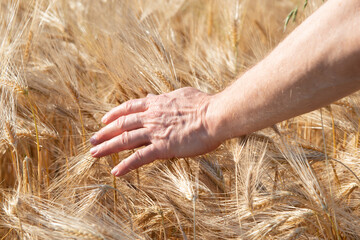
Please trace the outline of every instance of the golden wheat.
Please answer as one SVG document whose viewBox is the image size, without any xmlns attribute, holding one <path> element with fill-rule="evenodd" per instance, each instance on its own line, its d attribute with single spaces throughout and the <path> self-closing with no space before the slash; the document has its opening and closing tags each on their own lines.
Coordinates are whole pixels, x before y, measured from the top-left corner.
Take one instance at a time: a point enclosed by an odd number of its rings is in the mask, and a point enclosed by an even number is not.
<svg viewBox="0 0 360 240">
<path fill-rule="evenodd" d="M 149 93 L 160 94 L 185 86 L 192 86 L 210 94 L 218 92 L 225 88 L 247 69 L 259 61 L 297 25 L 322 4 L 320 0 L 309 1 L 305 10 L 298 10 L 295 23 L 289 20 L 285 34 L 283 28 L 285 19 L 298 2 L 293 0 L 265 1 L 232 0 L 216 1 L 195 0 L 163 1 L 87 1 L 83 0 L 35 1 L 16 0 L 11 2 L 3 0 L 0 4 L 0 188 L 0 239 L 279 239 L 360 239 L 360 180 L 359 144 L 360 128 L 360 94 L 356 93 L 332 104 L 328 107 L 283 122 L 250 135 L 228 141 L 214 151 L 203 156 L 154 162 L 121 178 L 112 177 L 109 170 L 134 151 L 125 151 L 99 159 L 90 157 L 88 139 L 93 133 L 101 128 L 100 119 L 111 108 L 130 99 L 144 97 Z"/>
</svg>

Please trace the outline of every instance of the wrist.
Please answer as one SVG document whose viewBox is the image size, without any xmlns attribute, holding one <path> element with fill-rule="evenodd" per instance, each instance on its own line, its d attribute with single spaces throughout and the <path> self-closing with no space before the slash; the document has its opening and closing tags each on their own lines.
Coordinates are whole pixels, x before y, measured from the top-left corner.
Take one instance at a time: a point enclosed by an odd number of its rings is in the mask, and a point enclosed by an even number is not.
<svg viewBox="0 0 360 240">
<path fill-rule="evenodd" d="M 230 133 L 229 129 L 229 125 L 226 123 L 228 122 L 225 115 L 226 111 L 223 100 L 223 96 L 224 92 L 219 92 L 219 93 L 212 95 L 209 96 L 207 104 L 208 104 L 206 113 L 205 118 L 205 122 L 208 133 L 211 137 L 217 141 L 222 142 L 233 137 Z"/>
<path fill-rule="evenodd" d="M 257 122 L 245 116 L 254 116 L 253 108 L 250 99 L 252 95 L 256 94 L 256 89 L 250 84 L 252 75 L 248 73 L 246 73 L 231 85 L 222 91 L 214 95 L 210 96 L 206 117 L 208 123 L 208 127 L 210 134 L 221 141 L 221 142 L 235 137 L 239 137 L 250 133 L 256 129 Z M 257 99 L 253 100 L 257 102 Z"/>
</svg>

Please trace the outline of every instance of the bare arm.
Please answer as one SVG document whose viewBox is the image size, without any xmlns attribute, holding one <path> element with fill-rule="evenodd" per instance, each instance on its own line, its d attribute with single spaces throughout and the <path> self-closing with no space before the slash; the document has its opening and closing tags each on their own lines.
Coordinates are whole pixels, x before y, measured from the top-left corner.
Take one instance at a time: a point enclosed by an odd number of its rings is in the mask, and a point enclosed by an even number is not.
<svg viewBox="0 0 360 240">
<path fill-rule="evenodd" d="M 131 149 L 145 145 L 114 168 L 112 174 L 119 176 L 157 159 L 194 156 L 208 152 L 214 149 L 223 141 L 230 138 L 250 133 L 289 118 L 316 109 L 360 89 L 360 0 L 330 0 L 318 10 L 285 39 L 271 54 L 241 77 L 225 90 L 215 95 L 211 96 L 192 88 L 180 89 L 167 94 L 129 101 L 115 108 L 105 115 L 103 122 L 108 125 L 92 136 L 91 143 L 96 146 L 91 149 L 91 154 L 95 157 L 100 157 L 126 149 Z"/>
<path fill-rule="evenodd" d="M 359 89 L 360 85 L 360 1 L 356 0 L 341 1 L 337 0 L 330 0 L 299 26 L 262 61 L 247 72 L 232 85 L 212 98 L 207 113 L 209 121 L 209 126 L 213 134 L 225 139 L 250 133 L 289 118 L 311 111 L 343 97 Z"/>
</svg>

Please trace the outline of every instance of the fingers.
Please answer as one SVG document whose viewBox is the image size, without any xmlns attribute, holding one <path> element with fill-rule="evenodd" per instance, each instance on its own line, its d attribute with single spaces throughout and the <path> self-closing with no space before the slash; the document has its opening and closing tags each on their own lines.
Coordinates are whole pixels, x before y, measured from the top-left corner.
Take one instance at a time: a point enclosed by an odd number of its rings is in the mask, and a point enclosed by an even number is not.
<svg viewBox="0 0 360 240">
<path fill-rule="evenodd" d="M 115 167 L 112 169 L 111 173 L 116 176 L 120 176 L 125 174 L 144 165 L 152 162 L 158 158 L 159 154 L 158 150 L 155 148 L 153 144 L 152 144 L 140 149 L 130 156 L 121 162 Z"/>
<path fill-rule="evenodd" d="M 141 112 L 146 110 L 146 98 L 142 98 L 144 99 L 138 99 L 130 100 L 114 108 L 104 115 L 101 121 L 105 124 L 108 124 L 121 116 L 128 115 L 134 113 Z"/>
<path fill-rule="evenodd" d="M 90 140 L 91 144 L 96 145 L 108 140 L 126 131 L 137 129 L 142 127 L 142 122 L 141 118 L 142 117 L 137 114 L 131 114 L 127 116 L 125 116 L 119 117 L 119 118 L 113 121 L 96 133 Z"/>
<path fill-rule="evenodd" d="M 138 129 L 128 132 L 126 131 L 119 135 L 94 147 L 90 149 L 90 153 L 91 153 L 93 157 L 97 157 L 97 158 L 105 156 L 114 153 L 128 149 L 132 149 L 150 143 L 148 131 L 144 128 L 140 128 L 142 129 Z"/>
</svg>

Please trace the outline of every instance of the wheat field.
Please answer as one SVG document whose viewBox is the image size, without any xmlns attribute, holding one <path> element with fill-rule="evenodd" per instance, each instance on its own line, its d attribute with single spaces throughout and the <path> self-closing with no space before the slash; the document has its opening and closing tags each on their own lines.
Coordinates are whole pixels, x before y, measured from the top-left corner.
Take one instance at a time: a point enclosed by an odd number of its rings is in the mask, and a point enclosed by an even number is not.
<svg viewBox="0 0 360 240">
<path fill-rule="evenodd" d="M 303 7 L 304 1 L 282 0 L 178 0 L 130 1 L 101 0 L 95 1 L 67 0 L 2 0 L 0 4 L 0 97 L 0 200 L 0 239 L 360 239 L 360 145 L 360 97 L 357 92 L 328 106 L 243 137 L 227 141 L 211 153 L 193 158 L 160 160 L 119 178 L 114 177 L 109 173 L 113 166 L 134 152 L 130 150 L 99 159 L 91 158 L 89 139 L 101 126 L 101 117 L 112 108 L 130 99 L 145 97 L 148 93 L 161 94 L 183 87 L 191 86 L 211 94 L 222 90 L 248 69 L 262 59 L 293 29 L 321 5 L 322 1 L 310 1 Z M 284 22 L 291 11 L 297 7 L 296 20 L 292 15 L 285 30 Z"/>
</svg>

